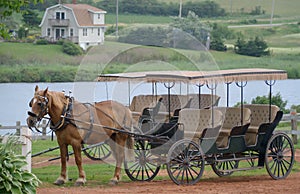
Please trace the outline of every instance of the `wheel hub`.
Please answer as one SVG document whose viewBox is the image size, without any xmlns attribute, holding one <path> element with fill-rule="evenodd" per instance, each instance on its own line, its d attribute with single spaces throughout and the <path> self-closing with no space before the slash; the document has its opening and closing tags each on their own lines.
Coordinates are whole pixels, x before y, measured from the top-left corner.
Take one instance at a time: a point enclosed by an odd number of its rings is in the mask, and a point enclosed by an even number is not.
<svg viewBox="0 0 300 194">
<path fill-rule="evenodd" d="M 280 161 L 283 159 L 283 152 L 281 151 L 280 150 L 277 154 L 277 160 Z"/>
</svg>

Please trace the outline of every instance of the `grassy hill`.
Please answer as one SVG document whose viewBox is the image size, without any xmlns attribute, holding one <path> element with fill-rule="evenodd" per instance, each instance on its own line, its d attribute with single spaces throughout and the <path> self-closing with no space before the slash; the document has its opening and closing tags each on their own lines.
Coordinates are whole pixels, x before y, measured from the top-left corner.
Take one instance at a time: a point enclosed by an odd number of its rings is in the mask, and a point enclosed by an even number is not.
<svg viewBox="0 0 300 194">
<path fill-rule="evenodd" d="M 0 82 L 51 82 L 74 81 L 75 79 L 80 81 L 89 80 L 94 80 L 97 75 L 102 72 L 102 65 L 104 65 L 116 56 L 112 53 L 124 52 L 126 49 L 134 47 L 134 45 L 127 45 L 120 43 L 106 41 L 104 45 L 92 49 L 85 56 L 77 57 L 72 57 L 62 53 L 59 45 L 36 45 L 28 43 L 0 43 L 0 55 L 1 59 L 0 70 Z M 200 54 L 200 56 L 207 56 L 208 62 L 199 63 L 201 69 L 206 70 L 211 68 L 208 64 L 213 64 L 220 69 L 243 68 L 268 68 L 283 69 L 287 70 L 290 78 L 300 78 L 300 48 L 295 48 L 293 52 L 289 52 L 290 48 L 277 48 L 272 51 L 272 55 L 268 57 L 252 57 L 237 55 L 231 50 L 224 52 L 220 52 L 212 51 L 209 53 Z M 169 53 L 170 49 L 154 48 L 155 50 L 160 49 L 156 55 L 152 57 L 159 61 L 164 61 L 168 57 L 167 62 L 183 70 L 194 70 L 187 62 Z M 106 66 L 104 72 L 111 73 L 121 72 L 126 70 L 132 68 L 129 63 L 115 62 L 117 63 L 109 63 L 109 66 Z M 149 61 L 140 52 L 128 54 L 126 60 Z M 146 63 L 138 62 L 131 66 L 139 66 L 139 71 L 147 70 L 153 68 Z M 199 51 L 191 51 L 183 50 L 178 52 L 180 52 L 187 56 L 192 55 L 199 56 Z M 102 52 L 104 47 L 107 53 Z"/>
<path fill-rule="evenodd" d="M 268 15 L 270 15 L 272 10 L 272 0 L 211 0 L 217 3 L 229 13 L 233 12 L 237 12 L 240 13 L 242 9 L 246 12 L 249 12 L 257 6 L 261 6 L 262 9 L 265 10 Z M 300 18 L 300 11 L 299 13 L 300 1 L 298 0 L 275 0 L 274 13 L 275 16 L 284 17 L 296 17 Z M 159 1 L 177 3 L 179 4 L 179 0 L 157 0 Z M 202 1 L 207 1 L 205 0 L 188 0 L 197 2 Z M 182 1 L 185 2 L 187 1 Z"/>
</svg>

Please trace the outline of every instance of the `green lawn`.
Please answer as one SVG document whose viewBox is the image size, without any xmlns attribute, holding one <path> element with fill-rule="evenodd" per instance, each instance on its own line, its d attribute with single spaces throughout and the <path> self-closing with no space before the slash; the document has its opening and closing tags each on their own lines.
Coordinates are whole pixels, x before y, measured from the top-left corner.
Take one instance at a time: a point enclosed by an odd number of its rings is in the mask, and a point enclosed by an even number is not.
<svg viewBox="0 0 300 194">
<path fill-rule="evenodd" d="M 86 186 L 91 187 L 102 185 L 107 185 L 109 181 L 112 177 L 114 170 L 114 165 L 98 162 L 100 163 L 88 164 L 83 164 L 84 169 L 86 173 L 87 178 L 87 182 Z M 54 165 L 49 165 L 42 167 L 37 168 L 33 168 L 32 171 L 43 183 L 39 187 L 54 187 L 53 183 L 59 175 L 60 171 L 60 167 L 59 163 Z M 33 153 L 39 152 L 48 149 L 49 147 L 53 147 L 57 145 L 56 141 L 44 140 L 33 141 L 32 147 Z M 68 169 L 68 173 L 70 181 L 64 186 L 68 187 L 72 187 L 78 177 L 77 167 L 69 164 Z M 264 167 L 263 169 L 252 170 L 250 171 L 235 172 L 232 176 L 249 176 L 266 175 L 267 172 Z M 210 166 L 205 166 L 205 174 L 202 179 L 218 178 L 212 170 Z M 43 155 L 43 159 L 49 159 L 54 157 L 58 155 L 58 151 L 54 151 L 47 154 Z M 162 173 L 165 175 L 155 177 L 155 180 L 169 180 L 167 173 Z M 300 172 L 300 167 L 299 162 L 295 162 L 293 169 L 293 172 Z M 131 182 L 131 181 L 123 170 L 122 181 Z M 161 170 L 166 170 L 166 166 L 162 166 Z M 74 160 L 74 156 L 70 156 L 70 160 Z M 243 166 L 246 162 L 241 162 L 240 165 Z M 299 148 L 300 143 L 296 147 Z"/>
</svg>

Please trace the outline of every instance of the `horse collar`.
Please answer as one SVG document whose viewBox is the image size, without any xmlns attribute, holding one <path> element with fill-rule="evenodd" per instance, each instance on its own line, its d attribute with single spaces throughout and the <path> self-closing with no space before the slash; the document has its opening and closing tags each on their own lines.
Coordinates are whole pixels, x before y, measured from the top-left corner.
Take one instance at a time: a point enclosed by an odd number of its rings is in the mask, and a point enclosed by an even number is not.
<svg viewBox="0 0 300 194">
<path fill-rule="evenodd" d="M 61 115 L 61 119 L 56 123 L 52 123 L 54 122 L 51 120 L 50 125 L 50 129 L 54 131 L 55 132 L 61 130 L 63 130 L 67 125 L 71 123 L 69 120 L 66 120 L 71 117 L 72 113 L 71 113 L 73 106 L 73 98 L 67 96 L 67 103 L 64 108 Z"/>
</svg>

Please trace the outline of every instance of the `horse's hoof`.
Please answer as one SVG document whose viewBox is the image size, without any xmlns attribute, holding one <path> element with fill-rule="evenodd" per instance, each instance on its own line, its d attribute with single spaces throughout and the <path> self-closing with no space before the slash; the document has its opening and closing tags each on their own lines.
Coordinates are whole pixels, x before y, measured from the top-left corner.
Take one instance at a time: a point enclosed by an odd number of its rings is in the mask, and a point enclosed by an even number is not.
<svg viewBox="0 0 300 194">
<path fill-rule="evenodd" d="M 74 186 L 84 186 L 86 181 L 85 178 L 78 178 L 75 183 Z"/>
<path fill-rule="evenodd" d="M 86 183 L 77 181 L 74 183 L 74 186 L 80 187 L 78 186 L 84 186 L 84 184 Z"/>
<path fill-rule="evenodd" d="M 66 182 L 64 180 L 60 179 L 57 180 L 52 184 L 60 186 L 58 185 L 62 185 Z"/>
<path fill-rule="evenodd" d="M 118 181 L 116 180 L 110 180 L 109 185 L 114 186 L 118 184 Z"/>
</svg>

